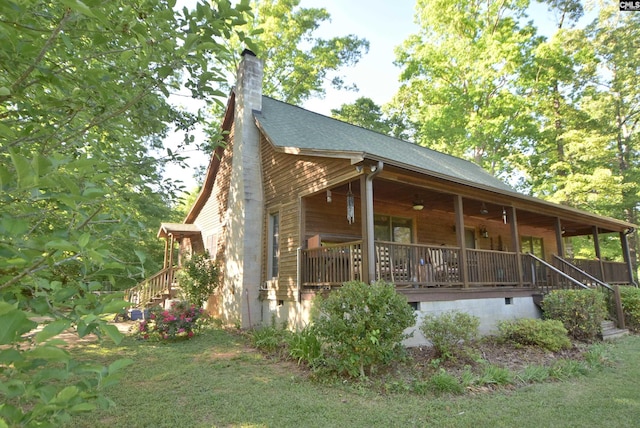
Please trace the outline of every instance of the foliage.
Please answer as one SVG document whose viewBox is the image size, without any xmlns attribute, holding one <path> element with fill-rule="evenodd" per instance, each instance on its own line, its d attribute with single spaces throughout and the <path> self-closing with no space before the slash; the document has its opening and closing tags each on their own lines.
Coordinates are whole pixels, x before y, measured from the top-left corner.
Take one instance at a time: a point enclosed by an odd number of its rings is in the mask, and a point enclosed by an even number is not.
<svg viewBox="0 0 640 428">
<path fill-rule="evenodd" d="M 280 328 L 273 324 L 272 325 L 252 330 L 249 334 L 252 344 L 258 349 L 270 355 L 275 355 L 286 358 L 286 343 L 293 334 L 285 328 Z"/>
<path fill-rule="evenodd" d="M 314 327 L 312 325 L 308 325 L 299 332 L 292 333 L 287 340 L 288 351 L 291 358 L 297 360 L 298 364 L 305 362 L 309 367 L 313 368 L 321 363 L 322 351 L 322 343 L 319 339 Z"/>
<path fill-rule="evenodd" d="M 138 324 L 136 334 L 137 338 L 154 340 L 171 341 L 189 339 L 198 333 L 204 323 L 206 323 L 207 315 L 202 308 L 184 301 L 174 301 L 169 309 L 166 310 L 159 306 L 151 308 L 148 312 L 148 319 L 141 320 Z"/>
<path fill-rule="evenodd" d="M 353 66 L 369 48 L 369 42 L 352 35 L 324 39 L 314 34 L 321 23 L 330 19 L 330 15 L 325 8 L 309 8 L 299 7 L 301 0 L 257 0 L 252 2 L 255 18 L 249 19 L 245 29 L 256 34 L 254 40 L 256 52 L 264 61 L 264 94 L 289 103 L 298 105 L 313 96 L 323 96 L 325 92 L 324 86 L 327 81 L 336 89 L 350 89 L 339 74 L 335 74 L 340 68 Z M 229 65 L 229 72 L 236 73 L 238 62 L 237 56 Z M 239 53 L 242 49 L 234 49 Z"/>
<path fill-rule="evenodd" d="M 70 413 L 86 412 L 111 401 L 98 396 L 105 384 L 111 383 L 125 362 L 115 362 L 108 369 L 74 361 L 55 336 L 71 327 L 81 338 L 92 332 L 119 342 L 122 338 L 116 327 L 105 322 L 105 314 L 121 313 L 126 304 L 118 294 L 105 294 L 103 289 L 128 287 L 156 267 L 163 251 L 153 234 L 158 218 L 169 214 L 169 200 L 179 188 L 175 183 L 162 179 L 162 169 L 168 161 L 182 161 L 160 143 L 171 125 L 185 134 L 186 143 L 199 116 L 184 113 L 167 103 L 169 94 L 184 84 L 195 98 L 210 99 L 217 94 L 208 83 L 223 74 L 215 59 L 227 54 L 223 40 L 245 21 L 246 1 L 233 6 L 226 0 L 218 1 L 216 10 L 201 3 L 195 12 L 173 11 L 174 0 L 99 1 L 0 1 L 0 233 L 0 347 L 0 425 L 61 425 Z M 43 328 L 37 334 L 24 335 L 38 326 Z M 67 379 L 75 386 L 64 386 Z"/>
<path fill-rule="evenodd" d="M 477 338 L 479 332 L 480 318 L 467 313 L 455 311 L 449 311 L 438 315 L 430 314 L 425 315 L 419 327 L 420 330 L 426 339 L 430 341 L 439 356 L 445 359 L 454 358 L 462 352 L 464 345 Z"/>
<path fill-rule="evenodd" d="M 568 290 L 555 290 L 545 296 L 542 303 L 545 318 L 560 321 L 568 331 L 569 335 L 575 339 L 585 341 L 592 341 L 596 339 L 601 331 L 601 324 L 604 320 L 607 314 L 606 303 L 604 294 L 598 290 L 587 290 L 583 289 L 575 290 L 572 289 Z"/>
<path fill-rule="evenodd" d="M 624 316 L 625 318 L 625 325 L 629 328 L 636 331 L 640 330 L 640 288 L 628 286 L 619 287 Z"/>
<path fill-rule="evenodd" d="M 391 135 L 391 125 L 389 121 L 384 118 L 380 107 L 372 99 L 364 97 L 360 97 L 352 104 L 344 104 L 338 109 L 332 109 L 331 112 L 332 117 L 357 126 L 387 135 Z"/>
<path fill-rule="evenodd" d="M 183 262 L 183 268 L 177 273 L 177 279 L 181 289 L 185 294 L 189 302 L 198 307 L 202 306 L 219 285 L 219 268 L 217 264 L 209 258 L 209 254 L 193 254 Z"/>
<path fill-rule="evenodd" d="M 406 337 L 404 330 L 415 324 L 415 313 L 407 303 L 406 298 L 397 293 L 393 285 L 383 282 L 377 282 L 370 285 L 357 281 L 345 282 L 340 289 L 332 292 L 326 297 L 318 296 L 312 305 L 312 321 L 316 335 L 322 344 L 322 357 L 327 366 L 338 374 L 364 378 L 375 370 L 392 362 L 403 350 L 401 342 Z"/>
<path fill-rule="evenodd" d="M 523 319 L 517 320 L 506 320 L 499 323 L 498 328 L 501 339 L 507 341 L 522 345 L 529 345 L 541 347 L 550 351 L 555 352 L 572 347 L 569 339 L 567 331 L 559 320 Z"/>
<path fill-rule="evenodd" d="M 533 125 L 531 116 L 524 114 L 529 101 L 513 89 L 538 38 L 532 25 L 520 25 L 526 8 L 523 2 L 514 0 L 506 1 L 471 2 L 460 0 L 451 2 L 418 0 L 416 6 L 416 21 L 419 27 L 418 33 L 410 36 L 396 52 L 396 64 L 402 67 L 401 86 L 391 105 L 391 113 L 397 112 L 406 117 L 406 124 L 414 135 L 415 142 L 446 153 L 470 159 L 492 172 L 503 173 L 510 171 L 512 160 L 519 150 L 519 143 L 527 140 L 536 129 Z"/>
<path fill-rule="evenodd" d="M 440 369 L 437 373 L 430 377 L 428 384 L 430 388 L 434 393 L 439 394 L 451 394 L 458 395 L 463 393 L 464 389 L 462 385 L 458 379 L 454 375 L 447 373 L 444 369 Z"/>
<path fill-rule="evenodd" d="M 484 369 L 476 381 L 476 384 L 481 385 L 504 385 L 513 383 L 515 377 L 514 373 L 507 368 L 502 367 L 491 364 L 489 364 L 484 367 Z"/>
</svg>

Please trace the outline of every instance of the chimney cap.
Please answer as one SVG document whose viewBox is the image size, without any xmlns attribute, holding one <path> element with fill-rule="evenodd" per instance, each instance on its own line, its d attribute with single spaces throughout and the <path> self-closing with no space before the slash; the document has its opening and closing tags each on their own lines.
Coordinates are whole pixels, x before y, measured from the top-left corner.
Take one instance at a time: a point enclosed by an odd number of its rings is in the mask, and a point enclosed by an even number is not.
<svg viewBox="0 0 640 428">
<path fill-rule="evenodd" d="M 256 54 L 254 52 L 247 48 L 246 48 L 242 51 L 241 56 L 250 55 L 256 57 Z"/>
</svg>

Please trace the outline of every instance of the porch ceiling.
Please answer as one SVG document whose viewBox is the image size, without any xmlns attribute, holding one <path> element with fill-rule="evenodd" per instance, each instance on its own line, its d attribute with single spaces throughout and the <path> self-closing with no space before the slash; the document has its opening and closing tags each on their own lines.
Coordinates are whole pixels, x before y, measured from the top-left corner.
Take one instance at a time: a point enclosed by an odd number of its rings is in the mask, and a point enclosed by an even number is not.
<svg viewBox="0 0 640 428">
<path fill-rule="evenodd" d="M 626 223 L 561 206 L 555 206 L 549 203 L 541 203 L 534 200 L 519 200 L 509 196 L 490 193 L 484 195 L 476 189 L 472 190 L 478 197 L 463 196 L 464 216 L 477 218 L 487 222 L 503 222 L 503 208 L 507 214 L 507 222 L 511 216 L 511 207 L 516 207 L 517 221 L 519 225 L 553 230 L 556 226 L 556 219 L 560 217 L 561 225 L 564 231 L 564 236 L 577 236 L 592 235 L 594 226 L 598 226 L 599 233 L 622 232 L 629 227 Z M 422 201 L 426 210 L 434 210 L 454 214 L 454 193 L 424 187 L 419 184 L 407 183 L 382 179 L 376 179 L 374 183 L 374 205 L 376 200 L 382 200 L 392 202 L 397 206 L 406 208 L 407 212 L 411 212 L 414 200 Z M 334 195 L 346 195 L 348 189 L 346 184 L 331 189 Z M 351 190 L 357 196 L 360 192 L 360 183 L 358 179 L 351 183 Z M 482 212 L 483 202 L 487 213 Z"/>
</svg>

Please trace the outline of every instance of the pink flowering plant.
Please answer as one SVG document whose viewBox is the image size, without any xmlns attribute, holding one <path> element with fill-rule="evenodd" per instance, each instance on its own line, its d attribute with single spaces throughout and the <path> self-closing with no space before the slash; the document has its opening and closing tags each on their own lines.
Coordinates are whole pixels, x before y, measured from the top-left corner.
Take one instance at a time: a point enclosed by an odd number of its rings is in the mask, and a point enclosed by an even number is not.
<svg viewBox="0 0 640 428">
<path fill-rule="evenodd" d="M 172 341 L 192 338 L 200 329 L 206 320 L 207 316 L 203 309 L 187 302 L 182 301 L 180 302 L 173 302 L 169 310 L 158 307 L 150 309 L 147 319 L 141 321 L 138 325 L 137 337 L 144 339 L 153 339 L 165 341 Z"/>
</svg>

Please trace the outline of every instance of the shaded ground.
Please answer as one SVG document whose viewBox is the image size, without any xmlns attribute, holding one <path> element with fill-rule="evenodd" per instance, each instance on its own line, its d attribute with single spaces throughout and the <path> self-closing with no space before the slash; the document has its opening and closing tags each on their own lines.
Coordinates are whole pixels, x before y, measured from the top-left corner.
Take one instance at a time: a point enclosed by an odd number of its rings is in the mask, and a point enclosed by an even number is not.
<svg viewBox="0 0 640 428">
<path fill-rule="evenodd" d="M 56 338 L 64 340 L 69 347 L 77 346 L 88 343 L 96 342 L 99 338 L 94 334 L 89 334 L 83 337 L 79 337 L 77 333 L 72 329 L 69 329 L 54 337 Z M 110 323 L 116 326 L 121 333 L 127 334 L 132 326 L 138 322 L 136 321 L 124 321 L 126 322 Z M 32 318 L 32 320 L 39 323 L 39 327 L 34 330 L 29 332 L 28 335 L 30 336 L 34 335 L 44 327 L 44 319 L 40 318 Z"/>
</svg>

